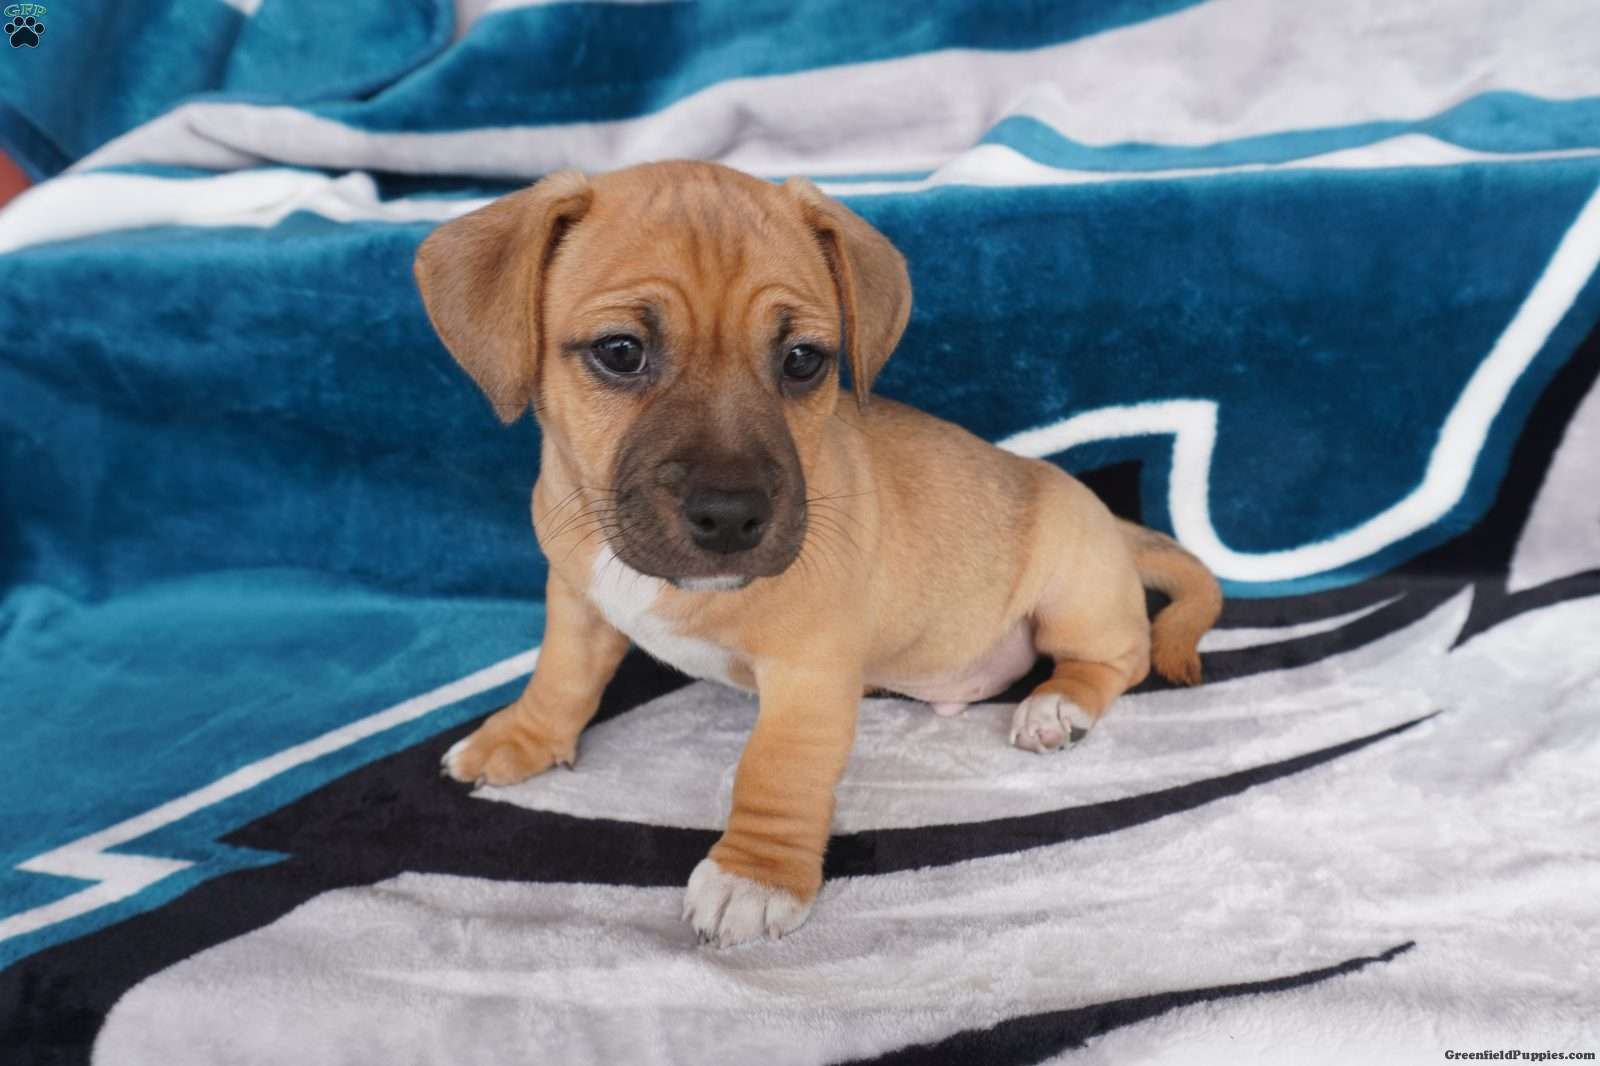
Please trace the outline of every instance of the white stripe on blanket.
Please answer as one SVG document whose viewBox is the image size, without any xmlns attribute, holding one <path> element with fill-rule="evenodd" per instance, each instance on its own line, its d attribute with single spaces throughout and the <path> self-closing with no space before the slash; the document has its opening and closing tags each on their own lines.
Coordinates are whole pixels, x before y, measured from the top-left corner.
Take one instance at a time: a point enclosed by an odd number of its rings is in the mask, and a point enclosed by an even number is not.
<svg viewBox="0 0 1600 1066">
<path fill-rule="evenodd" d="M 16 869 L 89 882 L 88 886 L 51 902 L 0 919 L 0 942 L 75 918 L 127 898 L 192 865 L 189 861 L 134 855 L 138 839 L 256 787 L 292 769 L 530 673 L 538 660 L 538 647 L 499 662 L 242 767 L 206 785 L 145 812 L 19 863 Z"/>
<path fill-rule="evenodd" d="M 1494 0 L 1460 0 L 1430 15 L 1395 16 L 1392 0 L 1210 0 L 1173 14 L 1067 43 L 1028 51 L 951 50 L 776 76 L 725 80 L 649 115 L 619 120 L 429 133 L 373 133 L 287 108 L 228 103 L 189 103 L 110 142 L 76 164 L 75 170 L 154 162 L 216 168 L 273 162 L 346 169 L 531 178 L 573 164 L 599 170 L 660 158 L 709 158 L 761 174 L 859 174 L 934 170 L 969 148 L 1026 97 L 1037 101 L 1042 86 L 1071 105 L 1052 108 L 1049 121 L 1066 136 L 1089 146 L 1126 142 L 1197 145 L 1281 131 L 1431 116 L 1483 91 L 1512 90 L 1559 100 L 1600 93 L 1600 45 L 1589 0 L 1556 0 L 1510 5 Z"/>
<path fill-rule="evenodd" d="M 455 22 L 455 37 L 458 41 L 480 20 L 486 16 L 528 7 L 545 6 L 558 3 L 603 3 L 626 4 L 674 3 L 689 2 L 689 0 L 454 0 Z"/>
<path fill-rule="evenodd" d="M 27 190 L 0 214 L 0 255 L 29 246 L 108 232 L 156 226 L 273 226 L 294 212 L 309 212 L 340 222 L 390 222 L 443 221 L 488 204 L 489 198 L 410 197 L 381 200 L 376 183 L 365 173 L 353 172 L 336 177 L 287 167 L 269 167 L 202 177 L 169 177 L 117 172 L 69 173 Z M 1600 156 L 1600 149 L 1512 153 L 1479 153 L 1417 134 L 1405 134 L 1368 145 L 1280 163 L 1147 171 L 1089 171 L 1055 168 L 1040 164 L 1003 145 L 978 145 L 925 179 L 818 183 L 829 194 L 851 197 L 911 193 L 951 186 L 1004 187 L 1099 184 L 1120 181 L 1170 181 L 1277 170 L 1349 170 L 1512 162 Z"/>
<path fill-rule="evenodd" d="M 1334 536 L 1286 550 L 1242 553 L 1223 544 L 1211 521 L 1209 507 L 1211 456 L 1216 437 L 1217 405 L 1210 400 L 1172 400 L 1097 409 L 1009 437 L 1001 446 L 1027 456 L 1050 456 L 1087 442 L 1123 437 L 1170 433 L 1174 439 L 1173 473 L 1169 481 L 1169 508 L 1176 537 L 1222 579 L 1258 582 L 1289 580 L 1323 573 L 1373 555 L 1430 526 L 1460 501 L 1469 485 L 1488 433 L 1514 387 L 1600 266 L 1600 192 L 1595 191 L 1558 244 L 1546 268 L 1464 388 L 1441 429 L 1420 484 L 1378 514 Z"/>
</svg>

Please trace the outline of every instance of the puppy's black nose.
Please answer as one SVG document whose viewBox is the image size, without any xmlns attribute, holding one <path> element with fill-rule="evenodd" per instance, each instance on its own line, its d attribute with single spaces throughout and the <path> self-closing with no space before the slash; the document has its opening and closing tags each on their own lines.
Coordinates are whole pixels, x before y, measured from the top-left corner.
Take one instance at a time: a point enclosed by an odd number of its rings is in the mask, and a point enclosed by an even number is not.
<svg viewBox="0 0 1600 1066">
<path fill-rule="evenodd" d="M 730 554 L 750 550 L 760 543 L 770 524 L 772 505 L 770 495 L 762 489 L 727 490 L 701 487 L 690 491 L 684 501 L 683 510 L 693 541 L 702 549 L 723 554 Z"/>
</svg>

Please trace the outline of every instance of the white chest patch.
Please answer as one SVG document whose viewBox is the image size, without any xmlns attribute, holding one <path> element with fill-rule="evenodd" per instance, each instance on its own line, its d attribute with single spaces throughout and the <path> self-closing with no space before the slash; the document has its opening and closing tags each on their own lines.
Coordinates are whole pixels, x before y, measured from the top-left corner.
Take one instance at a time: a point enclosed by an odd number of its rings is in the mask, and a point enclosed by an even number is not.
<svg viewBox="0 0 1600 1066">
<path fill-rule="evenodd" d="M 726 649 L 701 639 L 677 635 L 668 622 L 653 613 L 653 607 L 666 585 L 663 580 L 640 573 L 619 560 L 608 546 L 602 546 L 596 555 L 591 573 L 589 597 L 611 624 L 647 653 L 693 677 L 732 685 L 729 671 L 734 657 Z"/>
</svg>

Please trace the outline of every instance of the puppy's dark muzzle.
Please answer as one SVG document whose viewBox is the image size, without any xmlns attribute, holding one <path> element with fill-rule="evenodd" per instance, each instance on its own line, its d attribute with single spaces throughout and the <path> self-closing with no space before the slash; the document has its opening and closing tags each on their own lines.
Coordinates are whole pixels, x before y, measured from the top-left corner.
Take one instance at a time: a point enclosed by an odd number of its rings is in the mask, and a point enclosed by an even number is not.
<svg viewBox="0 0 1600 1066">
<path fill-rule="evenodd" d="M 691 539 L 696 546 L 709 552 L 727 555 L 748 551 L 760 544 L 771 525 L 773 509 L 771 495 L 764 489 L 724 489 L 700 487 L 690 491 L 683 500 L 682 511 Z"/>
</svg>

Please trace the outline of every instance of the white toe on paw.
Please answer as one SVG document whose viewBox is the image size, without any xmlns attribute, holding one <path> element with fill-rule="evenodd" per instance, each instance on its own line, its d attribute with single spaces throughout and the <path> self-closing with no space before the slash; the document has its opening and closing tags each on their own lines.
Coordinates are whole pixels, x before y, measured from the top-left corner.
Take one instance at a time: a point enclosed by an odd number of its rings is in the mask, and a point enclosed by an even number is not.
<svg viewBox="0 0 1600 1066">
<path fill-rule="evenodd" d="M 452 745 L 445 753 L 441 760 L 441 772 L 458 780 L 462 779 L 458 769 L 457 761 L 460 755 L 472 740 L 472 733 Z"/>
<path fill-rule="evenodd" d="M 1082 738 L 1094 724 L 1096 718 L 1071 700 L 1053 693 L 1038 693 L 1019 703 L 1014 711 L 1009 741 L 1016 747 L 1039 753 L 1057 750 Z"/>
<path fill-rule="evenodd" d="M 765 885 L 725 871 L 711 858 L 700 861 L 689 879 L 682 916 L 693 925 L 701 941 L 725 947 L 763 938 L 776 939 L 798 928 L 807 918 L 812 905 L 782 889 Z"/>
</svg>

